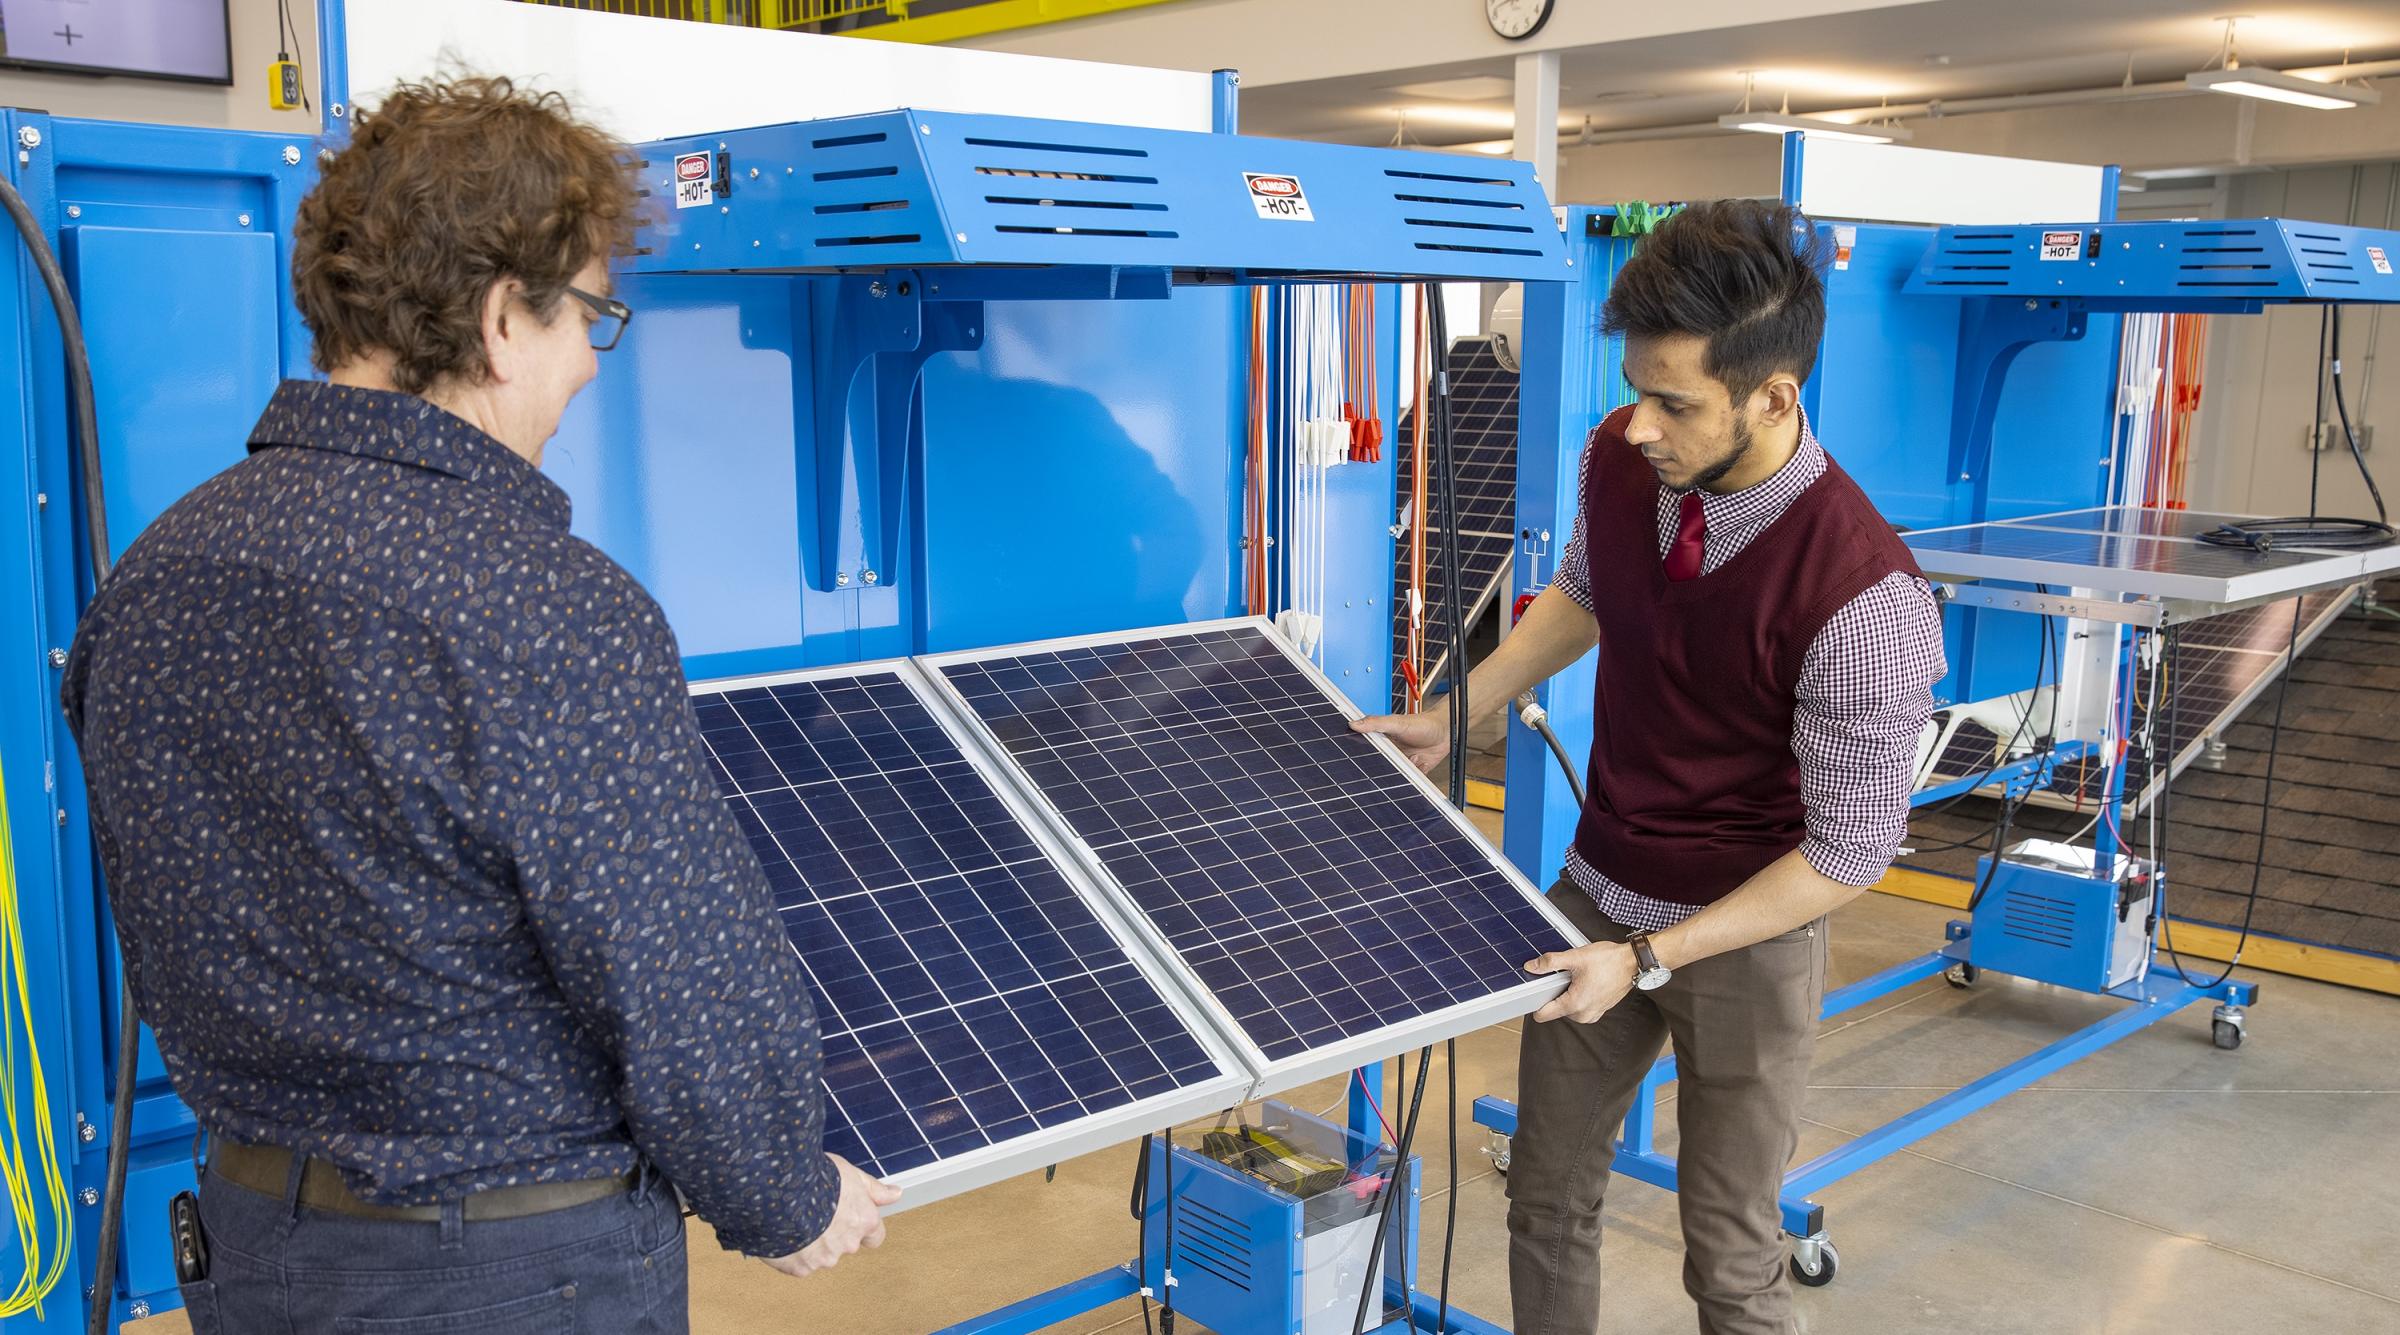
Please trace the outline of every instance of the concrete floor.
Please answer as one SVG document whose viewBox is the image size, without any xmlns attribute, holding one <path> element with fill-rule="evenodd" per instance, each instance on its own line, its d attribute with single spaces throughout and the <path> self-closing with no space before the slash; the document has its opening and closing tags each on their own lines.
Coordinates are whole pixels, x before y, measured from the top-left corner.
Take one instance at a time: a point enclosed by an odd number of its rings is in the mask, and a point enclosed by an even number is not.
<svg viewBox="0 0 2400 1335">
<path fill-rule="evenodd" d="M 1802 1330 L 1822 1332 L 2183 1332 L 2200 1325 L 2237 1331 L 2400 1332 L 2391 1193 L 2400 1171 L 2400 1000 L 2270 976 L 2238 1054 L 2211 1047 L 2205 1006 L 2188 1010 L 1823 1192 L 1843 1268 L 1831 1287 L 1799 1291 Z M 1136 1241 L 1126 1207 L 1134 1153 L 1128 1145 L 1062 1164 L 1054 1184 L 1031 1175 L 895 1217 L 888 1246 L 810 1280 L 792 1281 L 716 1248 L 702 1228 L 693 1233 L 693 1330 L 708 1335 L 764 1330 L 919 1335 L 1129 1259 Z M 1800 1154 L 1809 1157 L 2107 1013 L 2110 1003 L 1996 978 L 1962 993 L 1933 980 L 1827 1026 L 1819 1044 Z M 1610 1197 L 1605 1330 L 1624 1333 L 1690 1330 L 1672 1198 L 1644 1185 L 1622 1181 Z M 1504 1196 L 1478 1128 L 1462 1127 L 1455 1303 L 1505 1324 Z M 1933 948 L 1950 911 L 1870 893 L 1838 917 L 1832 949 L 1837 984 Z M 1459 1041 L 1460 1100 L 1514 1088 L 1515 1033 L 1504 1026 Z M 1430 1147 L 1425 1213 L 1435 1223 L 1428 1260 L 1438 1259 L 1445 1116 L 1430 1101 L 1419 1135 Z M 1056 1328 L 1065 1335 L 1141 1329 L 1130 1302 Z M 1302 1090 L 1294 1100 L 1319 1109 L 1339 1103 L 1339 1081 Z M 180 1313 L 129 1328 L 143 1335 L 182 1331 Z"/>
</svg>

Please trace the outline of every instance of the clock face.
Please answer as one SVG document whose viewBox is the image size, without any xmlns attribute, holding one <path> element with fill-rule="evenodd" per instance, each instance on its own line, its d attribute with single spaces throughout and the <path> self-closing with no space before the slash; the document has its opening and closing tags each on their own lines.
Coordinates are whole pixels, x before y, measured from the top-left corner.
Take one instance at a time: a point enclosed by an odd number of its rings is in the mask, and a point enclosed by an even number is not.
<svg viewBox="0 0 2400 1335">
<path fill-rule="evenodd" d="M 1526 39 L 1538 32 L 1551 15 L 1557 0 L 1484 0 L 1489 24 L 1495 33 L 1510 40 Z"/>
</svg>

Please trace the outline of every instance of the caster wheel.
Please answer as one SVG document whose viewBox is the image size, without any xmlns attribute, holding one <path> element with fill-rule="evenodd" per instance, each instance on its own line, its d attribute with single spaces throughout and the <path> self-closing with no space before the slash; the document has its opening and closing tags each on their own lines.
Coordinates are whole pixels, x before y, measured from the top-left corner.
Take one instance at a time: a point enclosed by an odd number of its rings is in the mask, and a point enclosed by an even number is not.
<svg viewBox="0 0 2400 1335">
<path fill-rule="evenodd" d="M 2222 1050 L 2235 1050 L 2241 1046 L 2244 1036 L 2244 1030 L 2239 1024 L 2220 1019 L 2212 1022 L 2212 1040 L 2215 1047 Z"/>
<path fill-rule="evenodd" d="M 1979 978 L 1980 970 L 1972 964 L 1961 962 L 1949 966 L 1943 973 L 1944 980 L 1953 988 L 1964 989 L 1972 987 Z"/>
<path fill-rule="evenodd" d="M 1494 1134 L 1490 1145 L 1485 1148 L 1483 1152 L 1491 1161 L 1496 1172 L 1504 1178 L 1508 1175 L 1512 1166 L 1511 1143 L 1509 1137 Z"/>
<path fill-rule="evenodd" d="M 1503 1153 L 1494 1158 L 1494 1169 L 1499 1175 L 1504 1177 L 1508 1176 L 1511 1168 L 1511 1160 L 1509 1154 Z"/>
<path fill-rule="evenodd" d="M 1830 1241 L 1819 1241 L 1813 1247 L 1797 1244 L 1790 1260 L 1791 1273 L 1796 1282 L 1806 1287 L 1824 1287 L 1833 1281 L 1838 1271 L 1838 1251 Z M 1803 1257 L 1814 1252 L 1813 1263 Z"/>
</svg>

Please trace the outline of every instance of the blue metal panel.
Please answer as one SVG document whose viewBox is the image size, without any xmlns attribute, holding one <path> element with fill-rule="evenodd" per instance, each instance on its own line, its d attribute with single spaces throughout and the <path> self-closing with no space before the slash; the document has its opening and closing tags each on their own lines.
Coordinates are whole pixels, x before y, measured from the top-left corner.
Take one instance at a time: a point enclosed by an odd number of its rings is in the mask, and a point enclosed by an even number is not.
<svg viewBox="0 0 2400 1335">
<path fill-rule="evenodd" d="M 640 271 L 850 270 L 943 265 L 1078 266 L 1217 271 L 1229 277 L 1350 274 L 1510 280 L 1562 278 L 1560 244 L 1528 165 L 1423 153 L 1119 126 L 930 112 L 892 112 L 657 141 L 644 147 L 648 178 L 662 197 L 673 198 L 676 157 L 707 154 L 718 196 L 705 204 L 670 209 L 643 234 L 648 253 L 632 261 Z M 1313 220 L 1276 216 L 1253 204 L 1252 174 L 1296 180 Z"/>
<path fill-rule="evenodd" d="M 1907 285 L 1910 293 L 2085 299 L 2094 310 L 2245 311 L 2270 303 L 2301 301 L 2400 302 L 2400 231 L 2268 218 L 2215 221 L 2158 221 L 1942 228 Z"/>
<path fill-rule="evenodd" d="M 1223 291 L 1180 291 L 1169 302 L 989 303 L 984 349 L 936 358 L 925 376 L 924 567 L 914 649 L 938 651 L 1237 614 L 1247 301 Z"/>
<path fill-rule="evenodd" d="M 277 291 L 279 268 L 274 237 L 260 232 L 175 230 L 86 225 L 69 230 L 67 260 L 86 328 L 99 418 L 109 426 L 101 438 L 113 543 L 119 556 L 147 524 L 184 493 L 241 458 L 248 433 L 279 379 L 280 340 L 275 306 L 258 298 Z"/>
<path fill-rule="evenodd" d="M 1631 398 L 1623 382 L 1621 341 L 1599 335 L 1600 311 L 1615 274 L 1632 255 L 1634 240 L 1608 236 L 1613 209 L 1569 208 L 1565 232 L 1575 283 L 1526 285 L 1520 410 L 1517 528 L 1536 537 L 1519 545 L 1509 596 L 1546 586 L 1553 578 L 1581 502 L 1577 488 L 1583 444 L 1602 418 Z M 1512 718 L 1508 731 L 1503 849 L 1537 885 L 1557 875 L 1580 812 L 1543 739 Z M 1591 745 L 1595 656 L 1588 656 L 1538 687 L 1536 694 L 1569 755 L 1581 764 Z"/>
</svg>

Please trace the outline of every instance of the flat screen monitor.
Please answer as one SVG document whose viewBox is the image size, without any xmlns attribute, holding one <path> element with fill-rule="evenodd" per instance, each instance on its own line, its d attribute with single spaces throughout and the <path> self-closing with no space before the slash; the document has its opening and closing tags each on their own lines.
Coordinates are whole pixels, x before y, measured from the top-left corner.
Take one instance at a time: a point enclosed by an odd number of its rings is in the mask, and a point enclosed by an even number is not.
<svg viewBox="0 0 2400 1335">
<path fill-rule="evenodd" d="M 0 0 L 0 66 L 105 75 L 122 75 L 223 84 L 232 83 L 228 0 Z"/>
</svg>

